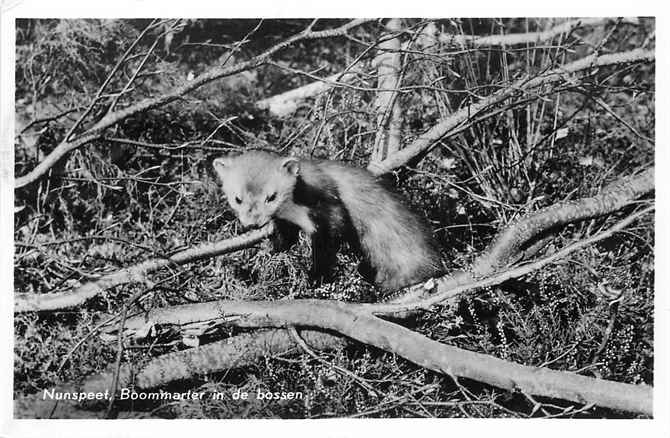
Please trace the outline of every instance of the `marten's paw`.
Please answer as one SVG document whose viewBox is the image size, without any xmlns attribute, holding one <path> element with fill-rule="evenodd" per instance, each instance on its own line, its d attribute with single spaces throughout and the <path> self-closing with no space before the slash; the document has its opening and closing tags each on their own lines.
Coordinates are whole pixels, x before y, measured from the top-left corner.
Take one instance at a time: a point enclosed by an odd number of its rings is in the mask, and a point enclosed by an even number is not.
<svg viewBox="0 0 670 438">
<path fill-rule="evenodd" d="M 311 288 L 317 288 L 325 284 L 333 282 L 335 277 L 332 270 L 319 270 L 311 269 L 308 274 L 308 278 L 309 284 Z"/>
</svg>

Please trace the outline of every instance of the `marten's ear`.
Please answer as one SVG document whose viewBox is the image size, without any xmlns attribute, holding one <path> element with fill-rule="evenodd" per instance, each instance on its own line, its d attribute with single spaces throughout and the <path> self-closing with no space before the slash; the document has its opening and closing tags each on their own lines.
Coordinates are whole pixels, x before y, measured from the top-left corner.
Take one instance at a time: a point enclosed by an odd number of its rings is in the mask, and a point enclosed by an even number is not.
<svg viewBox="0 0 670 438">
<path fill-rule="evenodd" d="M 214 169 L 222 180 L 224 179 L 224 175 L 226 175 L 228 170 L 231 168 L 231 164 L 234 156 L 225 156 L 214 159 L 212 164 L 213 164 Z"/>
<path fill-rule="evenodd" d="M 282 168 L 286 169 L 286 171 L 295 176 L 299 175 L 300 169 L 300 164 L 298 159 L 291 157 L 287 158 L 282 161 Z"/>
</svg>

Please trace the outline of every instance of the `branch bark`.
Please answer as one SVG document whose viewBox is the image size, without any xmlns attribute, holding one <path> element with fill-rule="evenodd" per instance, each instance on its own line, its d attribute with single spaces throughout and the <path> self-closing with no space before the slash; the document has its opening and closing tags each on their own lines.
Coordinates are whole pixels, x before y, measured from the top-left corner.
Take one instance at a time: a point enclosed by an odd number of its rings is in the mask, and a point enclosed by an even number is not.
<svg viewBox="0 0 670 438">
<path fill-rule="evenodd" d="M 375 102 L 375 110 L 377 114 L 377 134 L 372 152 L 371 161 L 378 162 L 383 160 L 386 156 L 400 150 L 402 115 L 397 98 L 398 93 L 394 90 L 400 86 L 401 58 L 401 44 L 399 35 L 394 38 L 388 38 L 379 44 L 379 53 L 375 61 L 378 77 L 377 88 L 379 89 Z M 401 19 L 395 18 L 389 20 L 386 26 L 388 33 L 397 34 L 401 29 Z"/>
<path fill-rule="evenodd" d="M 514 257 L 522 246 L 530 244 L 533 238 L 542 232 L 558 226 L 617 211 L 642 196 L 654 190 L 654 176 L 655 168 L 652 167 L 636 175 L 627 177 L 613 183 L 595 196 L 553 205 L 545 209 L 528 214 L 509 225 L 495 237 L 489 247 L 478 256 L 469 270 L 457 272 L 437 280 L 437 294 L 454 293 L 453 289 L 471 282 L 478 278 L 486 277 L 497 272 Z M 427 291 L 420 285 L 409 288 L 389 300 L 391 304 L 412 303 L 427 296 Z"/>
<path fill-rule="evenodd" d="M 596 196 L 550 206 L 518 220 L 497 236 L 488 249 L 475 262 L 473 266 L 473 273 L 477 276 L 485 275 L 496 270 L 506 263 L 519 251 L 520 247 L 530 241 L 533 237 L 546 230 L 572 222 L 603 215 L 618 210 L 640 196 L 653 190 L 654 186 L 654 168 L 652 167 L 637 175 L 626 178 L 606 188 Z"/>
<path fill-rule="evenodd" d="M 618 210 L 654 188 L 654 168 L 650 168 L 639 174 L 623 179 L 611 185 L 598 195 L 552 206 L 544 210 L 530 214 L 509 226 L 494 239 L 494 243 L 475 260 L 472 271 L 454 273 L 438 280 L 438 291 L 465 284 L 477 277 L 482 277 L 495 272 L 500 267 L 508 263 L 522 245 L 526 244 L 536 235 L 550 228 L 583 219 L 609 213 Z M 97 281 L 85 284 L 73 290 L 54 294 L 16 294 L 15 299 L 15 312 L 55 310 L 79 305 L 103 291 L 122 284 L 145 281 L 147 274 L 163 267 L 173 264 L 179 265 L 231 252 L 254 245 L 272 233 L 272 227 L 265 227 L 259 230 L 214 243 L 210 243 L 177 253 L 166 259 L 153 259 L 106 275 Z M 398 304 L 416 301 L 428 293 L 422 284 L 404 290 L 388 302 Z"/>
<path fill-rule="evenodd" d="M 627 52 L 586 57 L 545 73 L 533 78 L 525 78 L 510 85 L 473 104 L 463 108 L 443 119 L 409 145 L 379 163 L 371 162 L 367 169 L 375 175 L 383 174 L 404 165 L 414 158 L 427 151 L 438 141 L 458 129 L 460 125 L 477 116 L 489 107 L 501 103 L 507 99 L 512 98 L 519 93 L 542 86 L 562 81 L 570 81 L 569 75 L 585 70 L 605 66 L 638 62 L 654 62 L 654 52 L 638 49 Z"/>
<path fill-rule="evenodd" d="M 465 291 L 494 285 L 529 273 L 565 256 L 575 250 L 608 237 L 624 228 L 653 209 L 649 208 L 630 216 L 604 232 L 574 244 L 542 260 L 478 281 L 471 279 L 469 284 L 447 286 L 448 281 L 439 285 L 436 293 L 426 299 L 404 305 L 378 304 L 366 305 L 319 300 L 274 301 L 266 302 L 217 301 L 153 310 L 142 316 L 135 316 L 126 321 L 125 328 L 131 333 L 146 332 L 146 327 L 161 324 L 188 324 L 217 321 L 224 324 L 248 328 L 294 325 L 334 330 L 341 334 L 400 355 L 421 366 L 456 377 L 465 377 L 510 390 L 520 390 L 529 395 L 560 398 L 586 404 L 592 403 L 606 407 L 633 411 L 652 415 L 651 387 L 629 385 L 519 365 L 484 355 L 442 345 L 410 330 L 376 318 L 372 314 L 390 314 L 419 307 L 426 308 L 452 298 Z M 164 376 L 172 367 L 153 370 L 153 376 Z M 335 340 L 324 339 L 323 347 L 333 347 Z M 200 356 L 196 349 L 193 355 Z"/>
<path fill-rule="evenodd" d="M 515 275 L 519 276 L 541 267 L 575 249 L 603 238 L 628 225 L 645 211 L 632 216 L 603 233 L 566 249 L 543 261 L 476 282 L 455 287 L 449 278 L 438 285 L 437 293 L 425 300 L 401 305 L 384 304 L 366 305 L 319 300 L 274 301 L 268 302 L 238 302 L 220 301 L 153 310 L 140 317 L 132 317 L 125 320 L 124 329 L 130 331 L 144 330 L 148 324 L 184 324 L 208 321 L 223 321 L 227 324 L 247 328 L 280 328 L 290 325 L 334 330 L 346 336 L 397 354 L 423 367 L 456 377 L 466 377 L 509 390 L 520 390 L 529 395 L 561 398 L 581 403 L 593 403 L 606 407 L 644 413 L 652 415 L 651 388 L 598 380 L 573 374 L 529 367 L 443 345 L 415 332 L 373 316 L 433 305 L 450 298 L 463 291 L 497 284 Z M 234 338 L 230 341 L 235 347 L 212 346 L 158 359 L 142 371 L 147 387 L 165 382 L 165 376 L 169 378 L 219 370 L 231 363 L 231 357 L 253 358 L 286 345 L 283 341 L 269 344 L 265 334 L 254 334 L 247 338 Z M 591 198 L 566 204 L 563 210 L 556 208 L 551 210 L 560 223 L 577 219 L 577 215 L 565 212 L 587 210 L 586 214 L 603 214 L 608 209 L 619 208 L 641 194 L 653 189 L 653 169 L 629 178 L 605 191 L 599 199 Z M 527 218 L 516 223 L 501 236 L 514 235 L 514 226 L 535 229 L 556 223 L 547 219 L 547 211 L 540 211 L 534 221 Z M 112 375 L 104 373 L 89 380 L 87 384 L 90 388 L 107 383 Z M 337 346 L 341 340 L 328 336 L 317 339 L 322 348 Z M 517 248 L 518 238 L 512 243 L 496 243 L 491 247 Z M 128 368 L 123 368 L 119 378 L 122 383 L 131 376 Z M 183 365 L 194 361 L 199 365 L 188 371 Z M 240 351 L 241 345 L 249 345 L 248 349 Z M 495 241 L 510 242 L 506 237 Z M 531 238 L 534 233 L 520 233 Z M 509 249 L 498 254 L 510 254 Z M 190 259 L 181 252 L 183 260 Z M 211 359 L 221 356 L 218 362 Z M 588 209 L 585 205 L 597 206 Z M 538 224 L 532 227 L 526 224 Z"/>
</svg>

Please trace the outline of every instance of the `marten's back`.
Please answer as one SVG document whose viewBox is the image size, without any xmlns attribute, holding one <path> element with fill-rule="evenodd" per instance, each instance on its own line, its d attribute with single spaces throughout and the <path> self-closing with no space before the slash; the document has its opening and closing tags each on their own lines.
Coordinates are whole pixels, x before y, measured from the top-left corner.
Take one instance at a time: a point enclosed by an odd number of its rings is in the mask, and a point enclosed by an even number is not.
<svg viewBox="0 0 670 438">
<path fill-rule="evenodd" d="M 317 161 L 303 160 L 301 164 L 301 177 L 308 186 L 321 186 L 328 190 L 336 188 L 338 196 L 345 208 L 358 237 L 361 248 L 376 271 L 376 283 L 387 290 L 395 290 L 438 275 L 442 272 L 442 264 L 430 230 L 422 219 L 408 209 L 397 194 L 383 187 L 377 179 L 366 170 L 352 167 L 333 161 Z"/>
</svg>

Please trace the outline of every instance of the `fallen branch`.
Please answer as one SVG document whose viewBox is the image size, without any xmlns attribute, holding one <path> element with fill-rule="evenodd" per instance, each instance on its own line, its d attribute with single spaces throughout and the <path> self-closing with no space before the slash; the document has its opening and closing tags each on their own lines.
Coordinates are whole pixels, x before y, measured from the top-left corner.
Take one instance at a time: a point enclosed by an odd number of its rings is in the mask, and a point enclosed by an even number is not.
<svg viewBox="0 0 670 438">
<path fill-rule="evenodd" d="M 48 311 L 72 307 L 82 304 L 89 299 L 107 290 L 120 285 L 136 282 L 146 282 L 147 274 L 167 266 L 185 264 L 247 248 L 261 241 L 271 235 L 273 231 L 273 226 L 269 225 L 242 235 L 216 242 L 208 243 L 177 253 L 165 258 L 148 260 L 139 264 L 110 273 L 93 282 L 88 283 L 69 291 L 47 294 L 19 293 L 15 295 L 15 312 L 40 311 Z"/>
<path fill-rule="evenodd" d="M 569 75 L 585 70 L 599 67 L 637 62 L 651 62 L 655 59 L 653 51 L 637 49 L 627 52 L 598 56 L 589 56 L 578 60 L 530 79 L 522 79 L 482 99 L 478 102 L 463 108 L 443 119 L 409 145 L 378 163 L 371 162 L 367 170 L 377 175 L 383 174 L 404 165 L 414 158 L 427 151 L 439 140 L 446 136 L 468 120 L 476 116 L 489 107 L 500 103 L 507 99 L 514 97 L 518 93 L 549 84 L 561 81 L 569 81 Z"/>
<path fill-rule="evenodd" d="M 539 212 L 535 212 L 516 222 L 494 239 L 494 244 L 477 258 L 472 272 L 478 276 L 484 276 L 494 272 L 496 268 L 507 263 L 518 248 L 527 243 L 533 236 L 546 229 L 578 220 L 608 213 L 621 208 L 654 188 L 654 168 L 650 168 L 636 176 L 629 177 L 612 185 L 596 196 L 553 206 Z M 96 295 L 115 286 L 132 282 L 144 282 L 148 273 L 172 264 L 179 265 L 223 254 L 252 246 L 270 235 L 273 231 L 269 226 L 259 230 L 214 243 L 210 243 L 177 253 L 168 258 L 150 260 L 106 275 L 96 281 L 85 284 L 71 291 L 49 294 L 15 294 L 15 312 L 55 310 L 79 305 Z M 426 294 L 422 284 L 409 288 L 394 297 L 389 303 L 404 303 L 413 301 Z M 462 272 L 441 278 L 438 287 L 445 288 L 466 283 L 473 278 L 471 273 Z"/>
<path fill-rule="evenodd" d="M 529 273 L 565 256 L 571 251 L 605 238 L 620 230 L 651 209 L 646 209 L 627 218 L 604 232 L 572 245 L 543 260 L 476 282 L 446 290 L 449 280 L 438 284 L 437 292 L 427 299 L 402 305 L 380 304 L 366 305 L 317 300 L 277 301 L 265 302 L 239 302 L 220 301 L 153 310 L 145 315 L 128 318 L 123 327 L 129 332 L 145 331 L 147 325 L 166 324 L 183 324 L 219 321 L 229 325 L 248 328 L 271 327 L 280 328 L 286 325 L 308 326 L 334 330 L 352 338 L 398 354 L 424 367 L 458 377 L 466 377 L 511 390 L 519 389 L 526 394 L 561 398 L 582 403 L 593 403 L 606 407 L 651 414 L 651 389 L 647 387 L 608 382 L 567 373 L 538 369 L 506 362 L 502 360 L 440 344 L 412 331 L 378 319 L 372 314 L 387 314 L 437 304 L 467 290 L 489 286 Z M 244 350 L 244 357 L 251 358 L 274 351 L 286 343 L 267 344 L 266 334 L 250 334 L 246 338 L 236 337 L 231 340 L 237 347 L 231 348 L 218 344 L 167 356 L 156 360 L 142 370 L 142 388 L 163 384 L 173 378 L 185 378 L 194 374 L 218 371 L 231 364 L 230 351 L 240 352 L 241 346 L 249 346 Z M 599 201 L 589 198 L 581 201 L 609 208 L 621 208 L 623 201 L 610 202 L 611 197 L 627 198 L 628 202 L 653 187 L 653 168 L 627 179 L 605 191 Z M 87 381 L 86 388 L 108 384 L 113 375 L 104 373 Z M 326 336 L 318 339 L 322 348 L 331 348 L 340 344 L 341 340 Z M 130 369 L 123 366 L 118 378 L 122 386 L 130 377 Z M 569 203 L 568 210 L 580 204 Z M 551 224 L 542 219 L 541 224 Z M 539 218 L 547 213 L 540 212 Z"/>
<path fill-rule="evenodd" d="M 318 31 L 312 31 L 311 27 L 279 43 L 262 53 L 246 61 L 228 67 L 222 66 L 213 69 L 175 88 L 160 96 L 145 99 L 126 108 L 107 114 L 92 127 L 84 132 L 81 137 L 61 142 L 45 159 L 26 175 L 16 178 L 15 183 L 15 188 L 20 188 L 37 180 L 68 153 L 95 139 L 100 138 L 104 130 L 115 125 L 130 116 L 169 103 L 190 92 L 212 81 L 255 68 L 268 61 L 273 54 L 299 41 L 313 39 L 327 38 L 344 35 L 351 29 L 371 20 L 367 19 L 355 19 L 337 28 Z"/>
<path fill-rule="evenodd" d="M 127 364 L 121 366 L 118 373 L 118 388 L 132 388 L 137 391 L 146 390 L 164 385 L 170 382 L 195 378 L 206 373 L 242 367 L 254 364 L 262 357 L 270 355 L 282 355 L 301 348 L 285 329 L 270 329 L 251 333 L 241 334 L 231 338 L 192 349 L 167 354 L 154 359 L 145 364 L 138 370 Z M 105 405 L 105 400 L 91 401 L 83 401 L 78 404 L 61 401 L 43 400 L 42 393 L 21 397 L 15 400 L 15 417 L 20 418 L 93 418 L 101 416 L 90 409 L 102 409 Z M 90 377 L 79 385 L 60 385 L 54 392 L 105 392 L 111 387 L 115 376 L 115 370 L 110 370 Z M 310 330 L 302 330 L 299 335 L 310 347 L 319 350 L 344 346 L 345 340 L 332 335 Z M 131 416 L 137 419 L 137 412 Z"/>
<path fill-rule="evenodd" d="M 414 286 L 414 296 L 407 295 L 402 297 L 403 304 L 399 304 L 400 300 L 387 304 L 370 304 L 366 305 L 374 314 L 396 314 L 420 308 L 425 309 L 436 304 L 441 304 L 451 300 L 461 293 L 471 290 L 489 287 L 500 284 L 511 279 L 522 277 L 540 269 L 545 266 L 558 260 L 564 259 L 571 252 L 610 237 L 615 233 L 622 230 L 641 217 L 654 210 L 650 207 L 628 217 L 606 230 L 596 235 L 570 245 L 548 257 L 504 271 L 494 275 L 489 275 L 484 278 L 474 278 L 470 272 L 459 273 L 459 275 L 443 277 L 436 280 L 436 286 L 429 296 L 424 288 Z"/>
<path fill-rule="evenodd" d="M 283 117 L 291 114 L 296 111 L 302 101 L 308 98 L 313 97 L 326 91 L 340 83 L 347 83 L 356 79 L 361 72 L 357 70 L 353 70 L 348 72 L 334 74 L 323 79 L 283 93 L 256 102 L 256 106 L 261 109 L 266 109 L 273 115 L 277 117 Z"/>
<path fill-rule="evenodd" d="M 399 312 L 417 309 L 426 309 L 437 304 L 441 304 L 464 292 L 497 285 L 514 278 L 519 278 L 538 270 L 549 264 L 565 258 L 571 252 L 610 237 L 653 210 L 653 206 L 631 215 L 609 228 L 593 236 L 570 245 L 543 259 L 498 273 L 492 273 L 482 278 L 475 278 L 470 274 L 459 277 L 459 282 L 454 282 L 454 276 L 447 276 L 436 280 L 436 288 L 431 289 L 432 294 L 427 298 L 419 298 L 409 302 L 406 296 L 403 304 L 389 303 L 374 303 L 370 304 L 346 303 L 349 308 L 358 313 L 392 316 Z M 143 337 L 149 327 L 164 324 L 176 324 L 180 325 L 210 323 L 221 321 L 227 324 L 236 325 L 237 313 L 229 314 L 222 321 L 222 316 L 217 314 L 213 303 L 209 302 L 189 305 L 155 309 L 145 313 L 127 318 L 124 325 L 124 336 Z M 263 306 L 271 306 L 271 303 L 286 303 L 321 302 L 324 306 L 337 301 L 321 300 L 292 300 L 288 301 L 269 301 Z M 253 309 L 259 301 L 248 302 L 234 301 L 235 305 L 240 306 L 250 305 Z M 423 284 L 409 289 L 420 289 L 426 294 Z M 228 305 L 229 301 L 219 301 Z M 106 331 L 110 334 L 114 329 Z M 239 314 L 246 314 L 244 310 Z"/>
<path fill-rule="evenodd" d="M 212 320 L 222 318 L 230 325 L 248 328 L 283 327 L 290 325 L 301 327 L 316 327 L 335 331 L 355 340 L 396 354 L 424 368 L 456 378 L 462 377 L 471 379 L 511 391 L 518 391 L 534 396 L 558 398 L 584 404 L 592 403 L 602 407 L 652 415 L 652 388 L 646 385 L 633 385 L 597 379 L 570 373 L 521 365 L 483 354 L 472 352 L 437 342 L 409 329 L 371 315 L 362 305 L 322 300 L 296 300 L 292 301 L 218 301 L 179 306 L 151 311 L 146 317 L 159 324 L 174 321 Z"/>
</svg>

